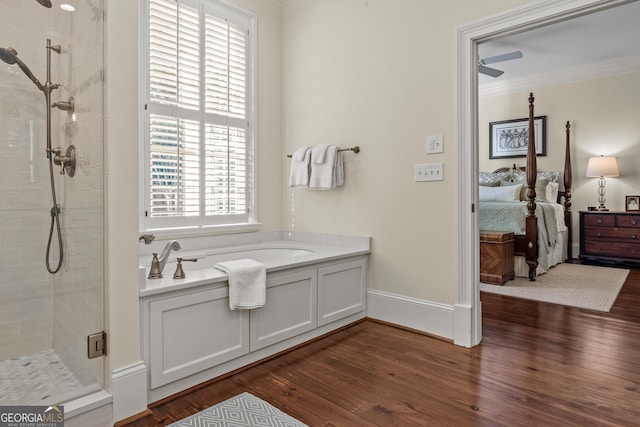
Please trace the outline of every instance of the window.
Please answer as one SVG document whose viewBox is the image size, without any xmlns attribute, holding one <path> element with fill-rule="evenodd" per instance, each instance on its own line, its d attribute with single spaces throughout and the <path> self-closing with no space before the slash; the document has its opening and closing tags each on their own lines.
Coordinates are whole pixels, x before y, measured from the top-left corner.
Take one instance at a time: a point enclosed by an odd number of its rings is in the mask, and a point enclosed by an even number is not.
<svg viewBox="0 0 640 427">
<path fill-rule="evenodd" d="M 254 34 L 255 16 L 214 0 L 146 0 L 144 58 L 145 62 L 143 156 L 144 205 L 142 211 L 142 228 L 146 230 L 182 227 L 198 227 L 255 223 L 254 151 L 255 145 L 253 95 Z"/>
</svg>

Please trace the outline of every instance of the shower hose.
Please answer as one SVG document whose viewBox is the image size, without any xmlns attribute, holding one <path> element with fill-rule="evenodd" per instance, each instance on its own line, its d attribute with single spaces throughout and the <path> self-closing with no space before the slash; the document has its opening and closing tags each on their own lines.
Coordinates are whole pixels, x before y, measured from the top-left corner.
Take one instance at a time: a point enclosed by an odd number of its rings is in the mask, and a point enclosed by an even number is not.
<svg viewBox="0 0 640 427">
<path fill-rule="evenodd" d="M 55 275 L 61 268 L 63 261 L 63 247 L 59 215 L 60 213 L 60 207 L 57 203 L 54 181 L 53 166 L 53 159 L 49 156 L 49 166 L 51 189 L 53 203 L 53 207 L 51 209 L 51 221 L 46 253 L 46 267 L 48 272 Z M 54 225 L 57 231 L 57 235 L 59 254 L 58 262 L 56 267 L 53 270 L 50 265 L 50 253 L 54 229 Z"/>
</svg>

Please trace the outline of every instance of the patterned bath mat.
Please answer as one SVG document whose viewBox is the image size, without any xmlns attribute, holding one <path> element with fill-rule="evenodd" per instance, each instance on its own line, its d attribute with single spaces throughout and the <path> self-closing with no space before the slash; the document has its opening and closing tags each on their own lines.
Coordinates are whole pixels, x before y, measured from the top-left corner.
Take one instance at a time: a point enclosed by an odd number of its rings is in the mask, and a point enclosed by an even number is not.
<svg viewBox="0 0 640 427">
<path fill-rule="evenodd" d="M 268 427 L 272 426 L 285 427 L 309 427 L 264 401 L 247 392 L 245 392 L 209 408 L 189 417 L 172 424 L 168 427 L 210 427 L 214 426 L 219 427 L 229 426 L 238 427 Z"/>
</svg>

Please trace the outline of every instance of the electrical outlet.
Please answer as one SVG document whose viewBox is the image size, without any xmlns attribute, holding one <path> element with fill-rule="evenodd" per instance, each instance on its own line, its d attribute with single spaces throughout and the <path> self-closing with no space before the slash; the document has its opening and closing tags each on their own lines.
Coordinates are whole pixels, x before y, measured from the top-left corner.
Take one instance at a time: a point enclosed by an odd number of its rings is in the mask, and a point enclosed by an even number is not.
<svg viewBox="0 0 640 427">
<path fill-rule="evenodd" d="M 426 139 L 426 154 L 442 153 L 444 148 L 444 139 L 443 135 L 435 135 L 433 136 L 428 136 Z"/>
<path fill-rule="evenodd" d="M 415 181 L 417 182 L 436 181 L 440 181 L 444 180 L 443 171 L 443 162 L 438 163 L 418 164 L 414 165 Z"/>
</svg>

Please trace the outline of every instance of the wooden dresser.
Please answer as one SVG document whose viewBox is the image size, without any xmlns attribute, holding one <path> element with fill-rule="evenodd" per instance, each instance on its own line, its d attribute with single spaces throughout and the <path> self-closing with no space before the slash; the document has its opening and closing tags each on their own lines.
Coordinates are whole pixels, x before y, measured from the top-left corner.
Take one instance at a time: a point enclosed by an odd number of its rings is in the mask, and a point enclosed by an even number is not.
<svg viewBox="0 0 640 427">
<path fill-rule="evenodd" d="M 635 266 L 640 265 L 640 213 L 632 212 L 622 212 L 580 211 L 580 260 L 584 263 L 596 262 L 597 263 L 618 264 Z"/>
<path fill-rule="evenodd" d="M 514 270 L 514 248 L 515 242 L 514 233 L 510 232 L 498 232 L 480 231 L 480 281 L 484 283 L 503 285 L 508 281 L 514 279 L 515 275 Z"/>
</svg>

